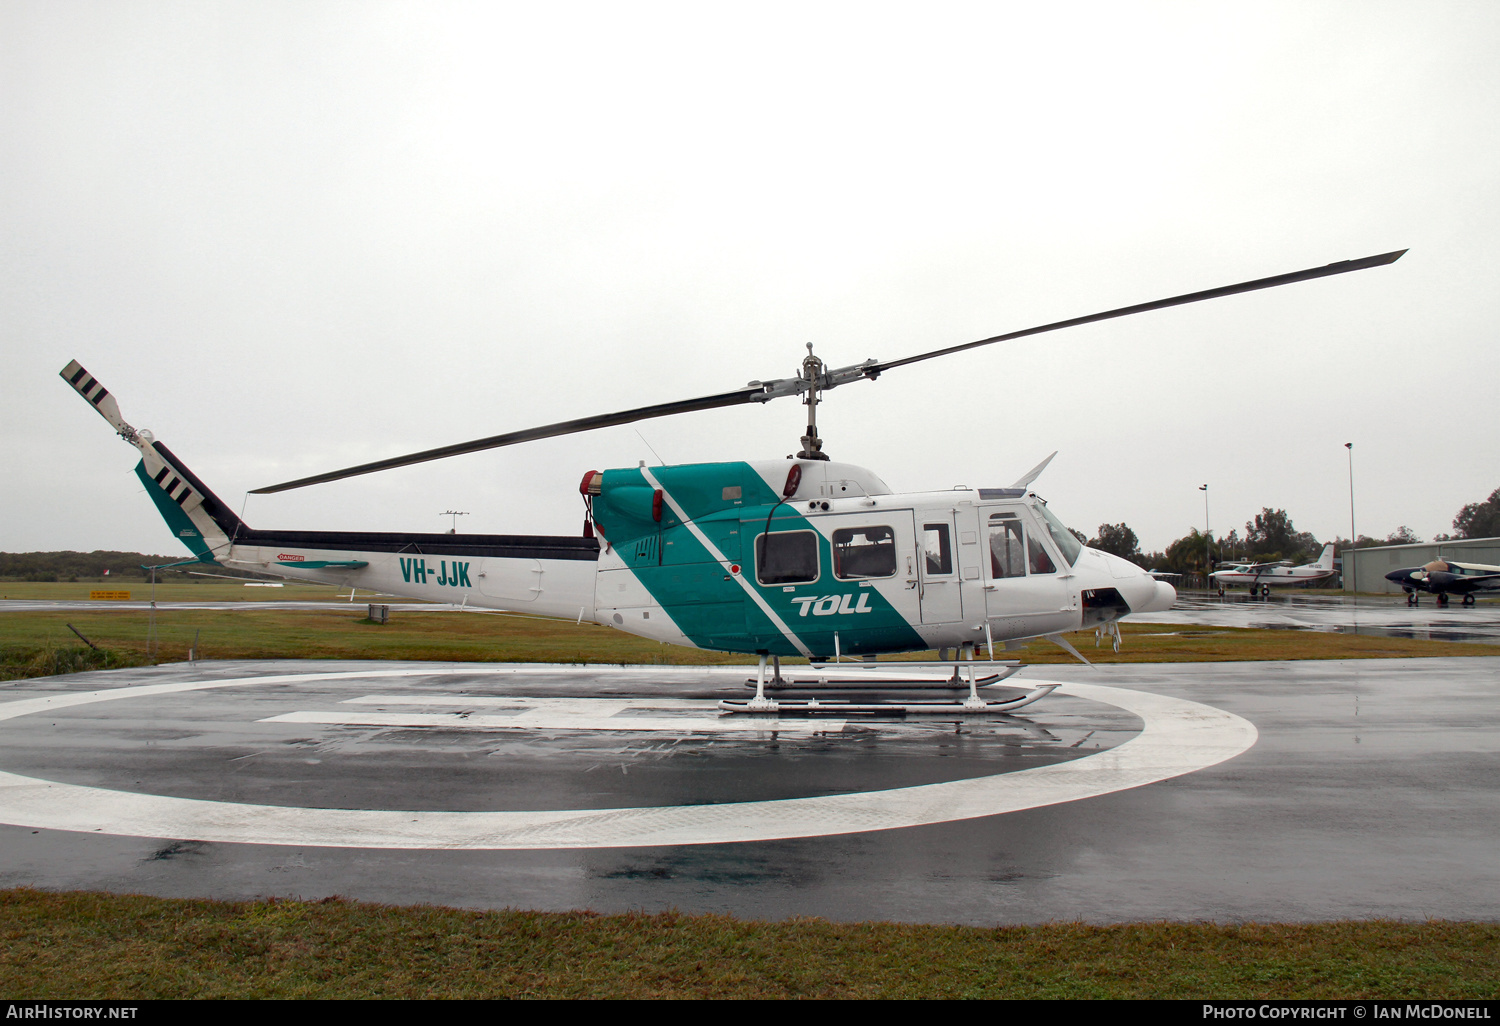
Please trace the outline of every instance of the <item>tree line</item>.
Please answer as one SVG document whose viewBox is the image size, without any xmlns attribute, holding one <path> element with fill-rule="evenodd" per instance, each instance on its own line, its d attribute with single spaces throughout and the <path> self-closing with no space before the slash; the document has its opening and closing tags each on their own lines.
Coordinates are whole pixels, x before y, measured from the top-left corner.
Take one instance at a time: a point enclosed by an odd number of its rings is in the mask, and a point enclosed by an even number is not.
<svg viewBox="0 0 1500 1026">
<path fill-rule="evenodd" d="M 0 553 L 0 580 L 46 582 L 90 580 L 150 580 L 150 572 L 142 567 L 179 563 L 188 557 L 183 555 L 169 556 L 107 550 L 96 550 L 88 553 L 73 551 L 15 553 Z M 169 574 L 179 574 L 191 570 L 211 569 L 214 573 L 256 579 L 265 575 L 235 571 L 224 567 L 210 568 L 194 563 L 172 571 L 158 571 L 158 580 Z"/>
<path fill-rule="evenodd" d="M 1286 510 L 1265 508 L 1245 525 L 1243 536 L 1236 529 L 1221 537 L 1191 529 L 1188 534 L 1171 542 L 1164 551 L 1142 552 L 1136 534 L 1124 523 L 1099 525 L 1096 536 L 1086 542 L 1088 546 L 1123 557 L 1146 569 L 1186 574 L 1200 574 L 1224 561 L 1271 562 L 1286 559 L 1300 564 L 1315 561 L 1325 543 L 1308 532 L 1298 532 Z M 1440 533 L 1432 540 L 1439 541 L 1500 536 L 1500 487 L 1484 501 L 1466 504 L 1453 519 L 1453 534 Z M 1404 524 L 1384 539 L 1361 534 L 1354 548 L 1419 543 L 1423 540 Z M 1349 547 L 1349 539 L 1337 535 L 1330 540 L 1340 553 Z"/>
</svg>

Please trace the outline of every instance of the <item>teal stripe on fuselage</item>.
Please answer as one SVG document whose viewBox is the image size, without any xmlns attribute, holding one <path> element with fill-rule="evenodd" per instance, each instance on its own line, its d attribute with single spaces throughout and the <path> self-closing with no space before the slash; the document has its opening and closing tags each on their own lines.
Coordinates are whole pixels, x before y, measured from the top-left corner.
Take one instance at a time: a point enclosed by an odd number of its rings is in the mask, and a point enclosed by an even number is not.
<svg viewBox="0 0 1500 1026">
<path fill-rule="evenodd" d="M 741 566 L 740 578 L 748 582 L 806 647 L 817 655 L 831 655 L 837 648 L 844 653 L 924 648 L 923 640 L 875 588 L 833 579 L 831 544 L 792 504 L 778 504 L 779 497 L 748 463 L 721 463 L 652 468 L 651 474 L 724 558 Z M 801 652 L 665 502 L 659 524 L 652 517 L 653 488 L 639 469 L 605 471 L 594 507 L 595 521 L 624 563 L 694 644 L 707 649 L 797 656 Z M 818 543 L 821 573 L 817 581 L 790 586 L 758 584 L 754 570 L 755 539 L 764 532 L 770 515 L 772 532 L 814 530 Z"/>
</svg>

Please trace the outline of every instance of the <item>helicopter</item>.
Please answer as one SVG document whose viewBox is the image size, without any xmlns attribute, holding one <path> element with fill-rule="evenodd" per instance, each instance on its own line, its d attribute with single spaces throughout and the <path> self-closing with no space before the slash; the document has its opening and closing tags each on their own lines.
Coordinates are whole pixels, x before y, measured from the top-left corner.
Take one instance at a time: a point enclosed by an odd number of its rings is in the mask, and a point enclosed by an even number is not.
<svg viewBox="0 0 1500 1026">
<path fill-rule="evenodd" d="M 500 434 L 254 489 L 251 494 L 273 493 L 490 449 L 659 417 L 796 396 L 808 409 L 800 451 L 788 458 L 587 471 L 579 483 L 587 514 L 581 535 L 555 536 L 258 530 L 250 527 L 159 440 L 123 421 L 116 399 L 75 359 L 60 374 L 141 455 L 135 473 L 174 534 L 199 562 L 393 595 L 598 623 L 669 644 L 753 655 L 760 660 L 752 712 L 779 708 L 765 693 L 768 662 L 779 682 L 779 658 L 800 656 L 816 663 L 937 649 L 945 665 L 970 665 L 968 711 L 1011 709 L 1041 696 L 988 705 L 976 698 L 975 651 L 1017 648 L 1027 639 L 1048 638 L 1082 658 L 1062 634 L 1092 627 L 1119 640 L 1118 620 L 1133 613 L 1167 610 L 1176 591 L 1127 560 L 1084 546 L 1030 486 L 1052 457 L 1009 486 L 897 493 L 869 469 L 831 460 L 817 432 L 817 410 L 826 392 L 915 363 L 1044 332 L 1390 264 L 1407 252 L 1399 250 L 1045 324 L 898 359 L 829 368 L 811 348 L 795 377 L 753 381 L 730 391 Z"/>
</svg>

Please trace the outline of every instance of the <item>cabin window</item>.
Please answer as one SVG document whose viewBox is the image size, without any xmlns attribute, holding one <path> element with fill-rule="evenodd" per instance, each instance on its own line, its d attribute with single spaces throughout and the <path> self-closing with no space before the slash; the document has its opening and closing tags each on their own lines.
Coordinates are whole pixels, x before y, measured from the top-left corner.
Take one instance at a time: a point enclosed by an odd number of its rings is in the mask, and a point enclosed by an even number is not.
<svg viewBox="0 0 1500 1026">
<path fill-rule="evenodd" d="M 889 525 L 836 529 L 832 537 L 834 576 L 840 580 L 882 578 L 894 576 L 897 566 L 894 532 Z"/>
<path fill-rule="evenodd" d="M 757 578 L 762 585 L 781 585 L 813 582 L 819 577 L 819 565 L 817 536 L 812 530 L 761 534 L 756 540 Z"/>
<path fill-rule="evenodd" d="M 937 576 L 950 575 L 953 570 L 952 554 L 948 523 L 923 524 L 922 544 L 925 573 L 929 576 Z"/>
<path fill-rule="evenodd" d="M 997 579 L 1021 577 L 1026 576 L 1025 549 L 1025 538 L 1022 525 L 1014 513 L 998 513 L 991 516 L 989 522 L 989 540 L 992 578 Z"/>
</svg>

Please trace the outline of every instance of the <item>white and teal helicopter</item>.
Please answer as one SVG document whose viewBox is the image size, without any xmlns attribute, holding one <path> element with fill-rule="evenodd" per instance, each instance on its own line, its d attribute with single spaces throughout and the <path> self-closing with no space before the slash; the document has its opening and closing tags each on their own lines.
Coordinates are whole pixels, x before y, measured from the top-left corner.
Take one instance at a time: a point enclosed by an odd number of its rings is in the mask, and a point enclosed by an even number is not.
<svg viewBox="0 0 1500 1026">
<path fill-rule="evenodd" d="M 1175 590 L 1126 560 L 1083 546 L 1030 487 L 1047 460 L 1009 487 L 896 493 L 868 469 L 829 460 L 817 431 L 817 408 L 827 390 L 914 363 L 1043 332 L 1388 264 L 1403 250 L 1073 318 L 899 359 L 828 369 L 809 347 L 798 376 L 750 383 L 732 391 L 501 434 L 256 489 L 255 494 L 277 492 L 457 455 L 674 414 L 798 396 L 809 410 L 801 450 L 786 459 L 616 469 L 584 473 L 580 488 L 589 512 L 581 537 L 256 530 L 248 526 L 161 442 L 123 421 L 115 398 L 75 360 L 60 373 L 142 456 L 135 471 L 173 532 L 191 551 L 195 561 L 388 594 L 599 623 L 670 644 L 759 656 L 755 710 L 778 708 L 766 695 L 768 662 L 799 655 L 815 662 L 937 649 L 948 666 L 969 665 L 967 710 L 1003 711 L 1041 697 L 1037 692 L 1009 702 L 984 704 L 975 694 L 975 654 L 1045 636 L 1075 653 L 1062 634 L 1092 627 L 1118 635 L 1117 622 L 1131 613 L 1166 610 L 1175 600 Z"/>
</svg>

